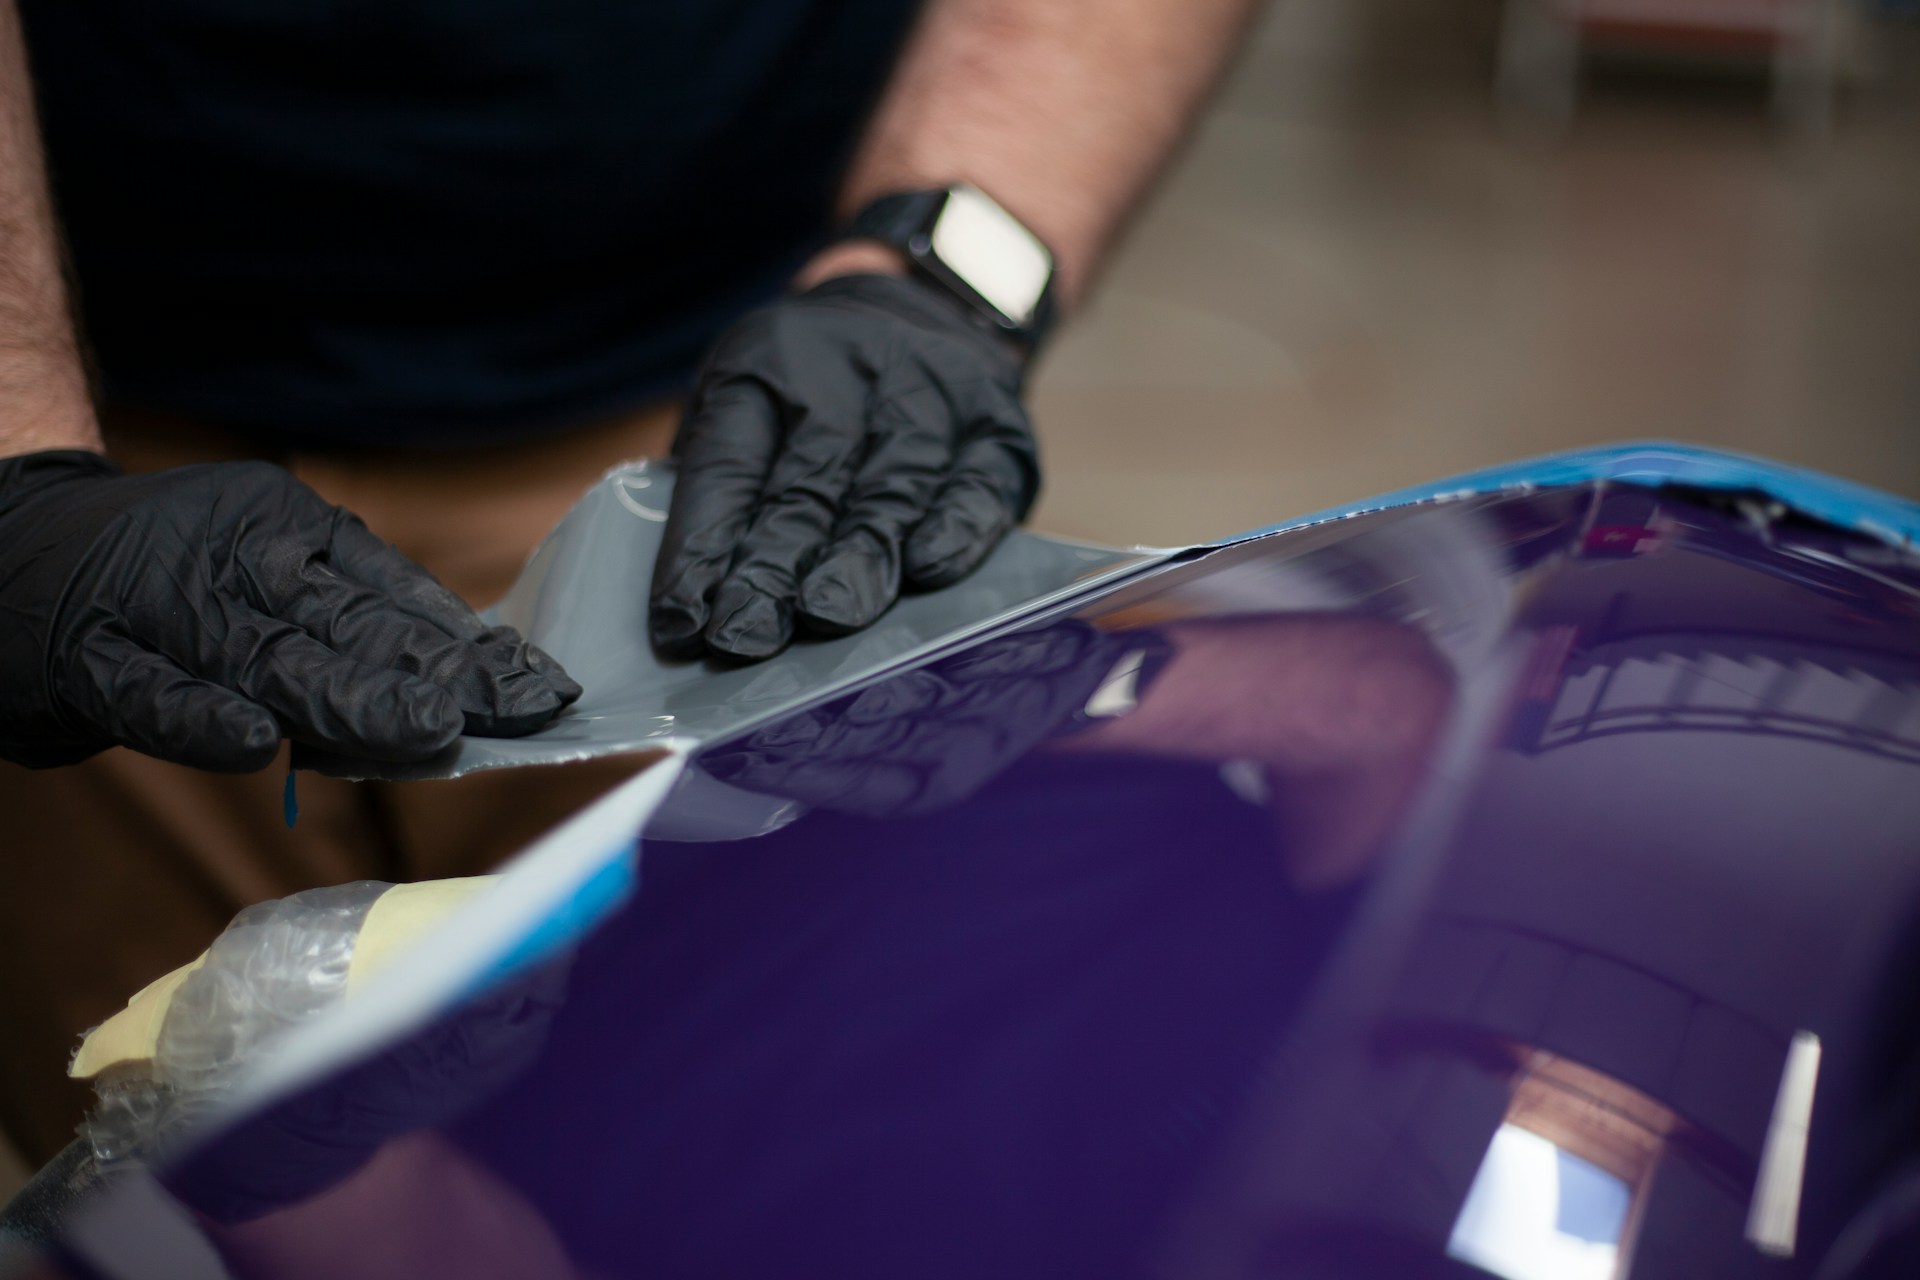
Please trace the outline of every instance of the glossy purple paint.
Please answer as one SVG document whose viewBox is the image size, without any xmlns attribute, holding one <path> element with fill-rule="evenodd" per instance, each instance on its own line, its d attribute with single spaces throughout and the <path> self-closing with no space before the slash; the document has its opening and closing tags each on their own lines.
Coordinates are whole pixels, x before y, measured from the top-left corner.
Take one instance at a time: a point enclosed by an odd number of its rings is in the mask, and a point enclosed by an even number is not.
<svg viewBox="0 0 1920 1280">
<path fill-rule="evenodd" d="M 1405 507 L 1283 533 L 1181 562 L 703 751 L 691 766 L 714 779 L 809 806 L 789 827 L 747 840 L 644 846 L 641 892 L 570 958 L 206 1146 L 167 1175 L 244 1273 L 655 1276 L 1461 1276 L 1487 1274 L 1448 1252 L 1469 1190 L 1502 1123 L 1542 1136 L 1629 1186 L 1618 1273 L 1649 1277 L 1910 1274 L 1919 1111 L 1920 563 L 1903 551 L 1725 494 L 1592 484 Z M 1749 1215 L 1788 1044 L 1801 1031 L 1824 1046 L 1791 1257 L 1750 1241 Z"/>
</svg>

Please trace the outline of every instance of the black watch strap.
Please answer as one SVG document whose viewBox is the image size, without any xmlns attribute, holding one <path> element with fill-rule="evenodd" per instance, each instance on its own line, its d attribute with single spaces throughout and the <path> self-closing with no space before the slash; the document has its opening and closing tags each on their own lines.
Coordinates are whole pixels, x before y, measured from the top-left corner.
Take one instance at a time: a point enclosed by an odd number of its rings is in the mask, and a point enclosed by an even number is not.
<svg viewBox="0 0 1920 1280">
<path fill-rule="evenodd" d="M 946 191 L 937 189 L 896 193 L 878 197 L 859 212 L 848 225 L 843 234 L 844 239 L 872 240 L 905 250 L 916 235 L 924 233 L 929 222 L 946 197 Z"/>
<path fill-rule="evenodd" d="M 1051 326 L 1054 312 L 1053 291 L 1049 283 L 1024 323 L 1014 324 L 948 265 L 941 262 L 935 248 L 934 227 L 950 197 L 961 187 L 891 193 L 874 199 L 853 218 L 840 235 L 843 240 L 871 240 L 898 249 L 907 259 L 914 275 L 951 297 L 987 330 L 1032 355 Z"/>
</svg>

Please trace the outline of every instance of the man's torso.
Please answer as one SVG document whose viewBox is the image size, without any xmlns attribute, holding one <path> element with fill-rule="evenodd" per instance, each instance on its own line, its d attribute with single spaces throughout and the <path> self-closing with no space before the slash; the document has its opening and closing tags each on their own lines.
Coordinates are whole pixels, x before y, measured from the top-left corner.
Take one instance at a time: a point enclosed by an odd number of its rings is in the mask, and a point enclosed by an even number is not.
<svg viewBox="0 0 1920 1280">
<path fill-rule="evenodd" d="M 25 11 L 55 192 L 80 282 L 82 309 L 110 399 L 267 432 L 297 444 L 439 443 L 528 433 L 620 411 L 674 389 L 720 326 L 777 288 L 826 227 L 840 168 L 912 18 L 912 0 L 697 0 L 612 5 L 596 0 L 26 0 Z"/>
</svg>

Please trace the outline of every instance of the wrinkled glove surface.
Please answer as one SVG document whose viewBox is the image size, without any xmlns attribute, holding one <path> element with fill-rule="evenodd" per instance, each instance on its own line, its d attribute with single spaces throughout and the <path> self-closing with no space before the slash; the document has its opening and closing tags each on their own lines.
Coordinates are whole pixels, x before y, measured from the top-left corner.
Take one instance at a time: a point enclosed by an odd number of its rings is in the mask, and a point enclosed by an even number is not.
<svg viewBox="0 0 1920 1280">
<path fill-rule="evenodd" d="M 37 767 L 71 763 L 115 743 L 194 767 L 233 772 L 260 769 L 272 761 L 282 736 L 384 761 L 433 756 L 462 732 L 509 737 L 538 729 L 578 696 L 580 690 L 551 659 L 507 628 L 486 628 L 467 606 L 413 562 L 284 470 L 265 462 L 218 463 L 127 477 L 94 452 L 52 451 L 0 460 L 0 757 Z"/>
<path fill-rule="evenodd" d="M 927 285 L 888 275 L 839 277 L 749 315 L 723 336 L 707 360 L 676 443 L 680 474 L 652 584 L 649 630 L 653 645 L 669 656 L 760 660 L 785 648 L 798 624 L 822 635 L 843 635 L 872 624 L 906 586 L 925 589 L 949 585 L 972 572 L 1033 504 L 1040 482 L 1036 445 L 1020 396 L 1023 358 Z"/>
</svg>

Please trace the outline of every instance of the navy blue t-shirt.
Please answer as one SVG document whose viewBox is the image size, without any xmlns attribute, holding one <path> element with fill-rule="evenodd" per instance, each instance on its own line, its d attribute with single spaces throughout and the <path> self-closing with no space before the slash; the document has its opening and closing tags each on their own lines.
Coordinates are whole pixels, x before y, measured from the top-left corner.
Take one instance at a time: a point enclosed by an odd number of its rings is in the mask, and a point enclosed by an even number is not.
<svg viewBox="0 0 1920 1280">
<path fill-rule="evenodd" d="M 778 288 L 827 230 L 839 175 L 912 21 L 916 0 L 24 0 L 53 187 L 79 280 L 81 308 L 110 402 L 181 412 L 291 444 L 445 444 L 537 434 L 637 406 L 682 385 L 721 326 Z"/>
</svg>

